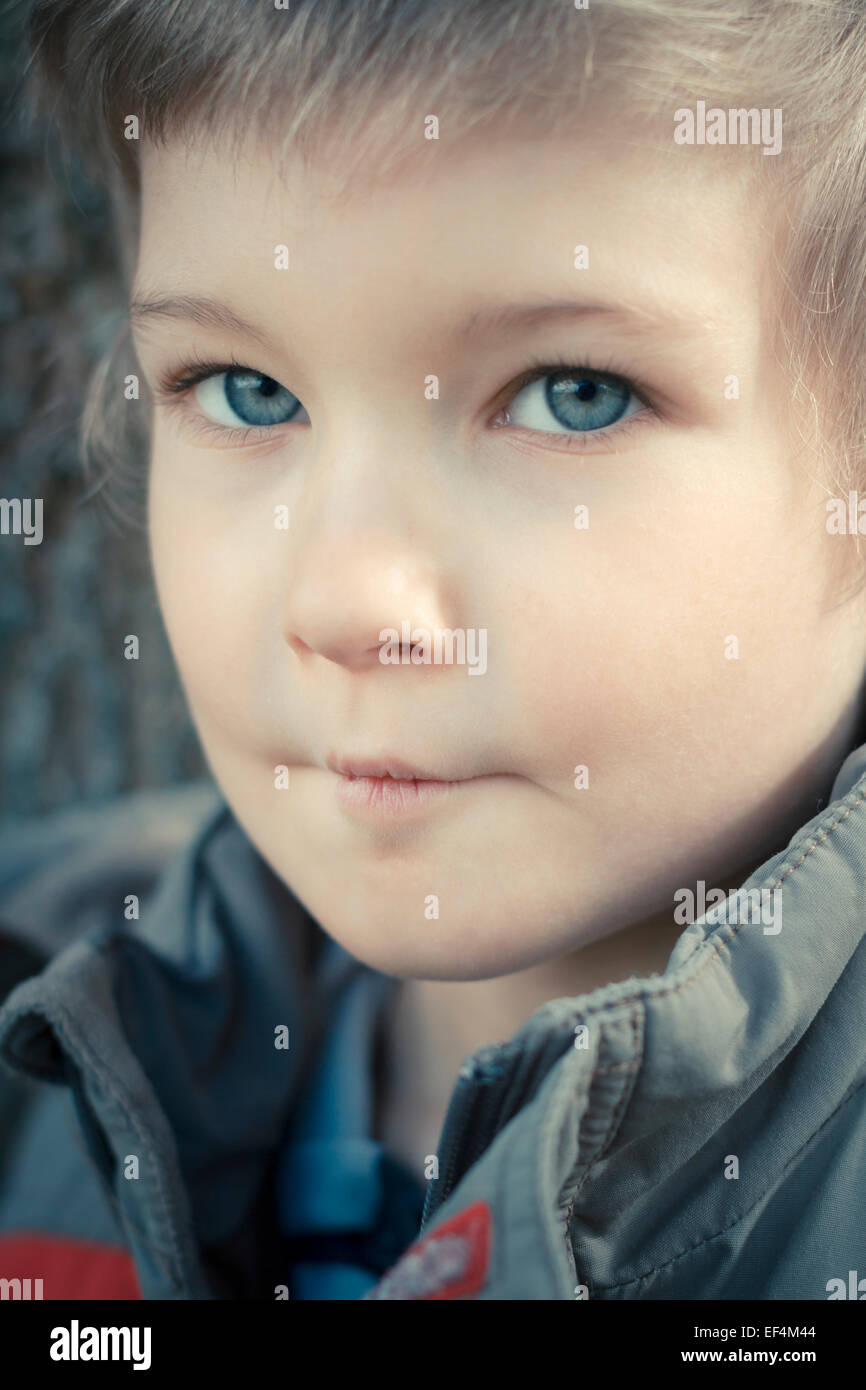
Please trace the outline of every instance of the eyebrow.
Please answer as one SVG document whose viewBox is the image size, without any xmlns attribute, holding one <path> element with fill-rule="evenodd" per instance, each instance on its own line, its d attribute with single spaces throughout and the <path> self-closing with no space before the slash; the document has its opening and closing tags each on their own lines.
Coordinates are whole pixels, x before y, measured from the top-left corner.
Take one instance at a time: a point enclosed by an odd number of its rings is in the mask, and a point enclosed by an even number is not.
<svg viewBox="0 0 866 1390">
<path fill-rule="evenodd" d="M 154 319 L 165 318 L 193 322 L 205 327 L 221 329 L 232 333 L 245 335 L 267 345 L 271 344 L 270 337 L 218 299 L 204 296 L 171 294 L 167 295 L 134 295 L 128 307 L 131 324 L 142 325 Z"/>
<path fill-rule="evenodd" d="M 629 336 L 644 337 L 664 331 L 695 335 L 703 335 L 717 328 L 716 321 L 702 313 L 687 315 L 670 308 L 658 309 L 623 299 L 613 302 L 566 300 L 547 300 L 496 305 L 471 311 L 457 326 L 457 336 L 463 338 L 489 336 L 552 319 L 603 317 L 620 320 L 620 326 Z M 274 340 L 223 302 L 213 297 L 181 294 L 135 295 L 129 303 L 130 321 L 138 326 L 159 318 L 182 320 L 248 337 L 268 347 L 274 347 Z"/>
<path fill-rule="evenodd" d="M 520 327 L 526 328 L 549 319 L 594 317 L 616 320 L 627 334 L 639 337 L 670 331 L 684 333 L 703 334 L 717 327 L 716 323 L 702 312 L 682 313 L 672 308 L 658 308 L 624 299 L 614 301 L 549 300 L 538 302 L 508 304 L 475 311 L 464 318 L 458 330 L 461 336 L 491 335 Z"/>
</svg>

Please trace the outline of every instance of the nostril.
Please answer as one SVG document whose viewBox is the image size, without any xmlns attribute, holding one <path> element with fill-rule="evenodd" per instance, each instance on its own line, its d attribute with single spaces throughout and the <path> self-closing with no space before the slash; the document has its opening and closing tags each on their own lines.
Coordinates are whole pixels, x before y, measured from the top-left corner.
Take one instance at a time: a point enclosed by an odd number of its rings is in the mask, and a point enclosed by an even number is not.
<svg viewBox="0 0 866 1390">
<path fill-rule="evenodd" d="M 306 655 L 312 653 L 312 648 L 299 637 L 293 634 L 287 634 L 286 639 L 288 645 L 297 655 Z"/>
</svg>

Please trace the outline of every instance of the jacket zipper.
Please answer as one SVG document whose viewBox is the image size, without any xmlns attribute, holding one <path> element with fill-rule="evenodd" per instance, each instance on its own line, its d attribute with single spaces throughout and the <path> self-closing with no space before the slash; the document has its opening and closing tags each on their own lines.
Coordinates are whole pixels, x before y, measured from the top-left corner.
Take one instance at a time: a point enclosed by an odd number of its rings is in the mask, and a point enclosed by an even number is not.
<svg viewBox="0 0 866 1390">
<path fill-rule="evenodd" d="M 479 1089 L 497 1078 L 501 1068 L 491 1064 L 491 1058 L 469 1059 L 461 1070 L 446 1116 L 438 1148 L 448 1155 L 444 1175 L 429 1181 L 422 1214 L 420 1231 L 422 1235 L 430 1219 L 441 1206 L 456 1185 L 455 1174 L 462 1161 L 463 1171 L 467 1171 L 488 1146 L 494 1132 L 487 1135 L 484 1131 L 489 1128 L 494 1107 L 490 1089 L 478 1095 Z M 465 1146 L 464 1141 L 474 1107 L 475 1141 Z M 499 1045 L 493 1045 L 494 1050 L 499 1051 Z M 495 1104 L 500 1103 L 497 1095 Z"/>
</svg>

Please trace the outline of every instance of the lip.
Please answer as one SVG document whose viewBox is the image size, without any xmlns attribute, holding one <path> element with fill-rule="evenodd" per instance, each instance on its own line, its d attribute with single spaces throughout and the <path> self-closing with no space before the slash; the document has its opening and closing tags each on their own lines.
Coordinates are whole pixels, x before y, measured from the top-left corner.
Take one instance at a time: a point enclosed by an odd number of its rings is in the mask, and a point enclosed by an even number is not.
<svg viewBox="0 0 866 1390">
<path fill-rule="evenodd" d="M 423 808 L 447 795 L 464 783 L 427 780 L 410 780 L 406 779 L 353 777 L 340 779 L 336 792 L 338 803 L 346 810 L 364 814 L 385 815 L 391 817 L 404 817 Z"/>
<path fill-rule="evenodd" d="M 381 757 L 360 757 L 340 758 L 330 754 L 326 761 L 326 765 L 331 771 L 346 777 L 380 779 L 389 778 L 395 781 L 447 782 L 462 779 L 448 779 L 411 765 L 403 760 L 388 755 Z"/>
<path fill-rule="evenodd" d="M 339 777 L 335 797 L 342 808 L 362 818 L 404 819 L 447 796 L 473 778 L 451 779 L 437 777 L 400 759 L 391 756 L 338 758 L 332 755 L 326 759 L 327 767 Z"/>
</svg>

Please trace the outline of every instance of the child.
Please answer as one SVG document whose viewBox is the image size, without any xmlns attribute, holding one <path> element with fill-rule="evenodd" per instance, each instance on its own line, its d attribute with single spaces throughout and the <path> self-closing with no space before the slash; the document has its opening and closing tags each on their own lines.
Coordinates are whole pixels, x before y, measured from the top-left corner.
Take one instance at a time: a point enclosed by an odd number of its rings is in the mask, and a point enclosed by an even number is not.
<svg viewBox="0 0 866 1390">
<path fill-rule="evenodd" d="M 148 520 L 155 581 L 168 636 L 218 793 L 199 788 L 132 799 L 84 824 L 60 817 L 6 847 L 2 1104 L 15 1114 L 0 1181 L 0 1275 L 44 1278 L 44 1296 L 194 1299 L 805 1299 L 843 1298 L 863 1253 L 866 792 L 866 629 L 857 487 L 862 486 L 866 9 L 814 0 L 413 1 L 167 4 L 167 0 L 35 0 L 31 42 L 41 104 L 112 186 L 130 293 L 130 332 L 98 379 L 86 422 L 91 456 L 120 428 L 149 433 Z"/>
</svg>

